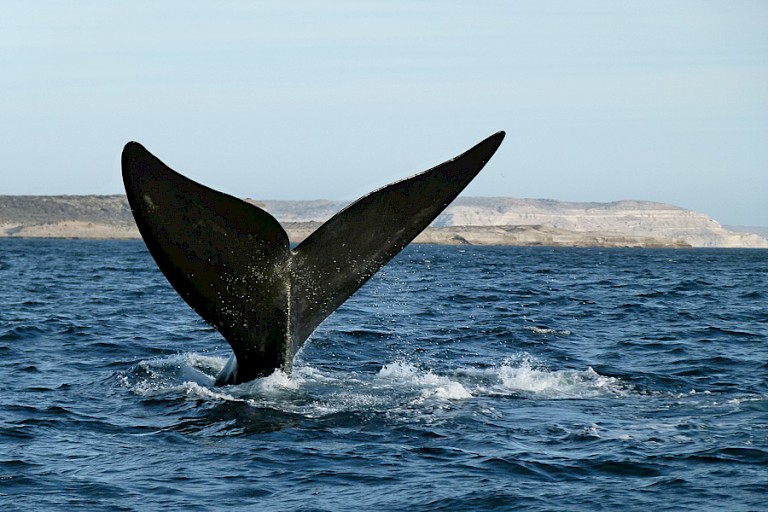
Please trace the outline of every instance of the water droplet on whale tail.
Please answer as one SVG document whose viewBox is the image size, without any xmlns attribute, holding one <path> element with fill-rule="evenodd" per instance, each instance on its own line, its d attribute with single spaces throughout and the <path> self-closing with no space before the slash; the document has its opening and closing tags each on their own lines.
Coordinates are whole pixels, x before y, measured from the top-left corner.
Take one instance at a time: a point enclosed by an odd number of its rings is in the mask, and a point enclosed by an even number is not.
<svg viewBox="0 0 768 512">
<path fill-rule="evenodd" d="M 200 316 L 217 328 L 231 346 L 236 361 L 217 380 L 218 384 L 240 383 L 271 374 L 277 368 L 289 372 L 293 356 L 316 327 L 385 264 L 395 256 L 440 214 L 480 171 L 497 150 L 504 137 L 504 132 L 498 132 L 462 154 L 420 174 L 390 184 L 359 199 L 332 217 L 294 249 L 290 249 L 288 236 L 275 218 L 256 206 L 193 181 L 174 171 L 136 142 L 127 143 L 122 153 L 122 172 L 128 200 L 138 228 L 150 252 L 163 273 L 177 292 Z"/>
</svg>

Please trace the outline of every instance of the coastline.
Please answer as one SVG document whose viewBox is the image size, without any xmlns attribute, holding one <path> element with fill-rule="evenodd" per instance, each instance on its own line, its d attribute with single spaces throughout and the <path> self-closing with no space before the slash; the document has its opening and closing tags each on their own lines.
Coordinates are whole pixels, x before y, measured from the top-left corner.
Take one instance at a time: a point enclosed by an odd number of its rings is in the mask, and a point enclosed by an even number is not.
<svg viewBox="0 0 768 512">
<path fill-rule="evenodd" d="M 682 241 L 653 237 L 635 237 L 620 233 L 598 232 L 577 232 L 543 226 L 452 226 L 450 227 L 427 227 L 412 243 L 420 244 L 511 246 L 537 246 L 608 247 L 687 248 L 692 246 Z M 0 224 L 0 238 L 27 238 L 114 240 L 129 240 L 142 238 L 135 224 L 113 224 L 76 221 L 62 221 L 53 223 L 42 223 L 23 226 L 7 224 Z M 320 226 L 320 222 L 310 221 L 308 222 L 291 222 L 283 224 L 291 243 L 299 243 Z"/>
<path fill-rule="evenodd" d="M 621 201 L 610 203 L 576 203 L 537 199 L 460 197 L 411 243 L 466 245 L 678 248 L 695 247 L 768 248 L 768 239 L 745 230 L 730 230 L 703 214 L 664 204 L 647 201 Z M 112 240 L 141 238 L 124 195 L 96 196 L 0 196 L 0 238 L 54 238 Z M 257 201 L 246 199 L 271 213 L 285 229 L 292 243 L 299 243 L 347 203 L 336 201 Z"/>
</svg>

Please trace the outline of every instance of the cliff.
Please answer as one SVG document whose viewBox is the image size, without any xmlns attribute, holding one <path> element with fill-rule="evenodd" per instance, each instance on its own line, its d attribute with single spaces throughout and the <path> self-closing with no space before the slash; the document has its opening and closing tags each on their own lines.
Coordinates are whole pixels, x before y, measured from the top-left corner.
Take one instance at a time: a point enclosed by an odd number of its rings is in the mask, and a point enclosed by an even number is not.
<svg viewBox="0 0 768 512">
<path fill-rule="evenodd" d="M 628 237 L 651 237 L 679 241 L 694 247 L 739 247 L 768 248 L 768 240 L 756 234 L 730 231 L 706 215 L 671 205 L 646 201 L 622 201 L 607 203 L 578 203 L 543 200 L 500 198 L 459 198 L 450 209 L 443 213 L 436 221 L 436 225 L 456 226 L 461 225 L 527 226 L 538 225 L 575 232 L 619 233 Z"/>
<path fill-rule="evenodd" d="M 664 204 L 641 201 L 623 201 L 611 203 L 576 203 L 528 199 L 459 197 L 415 242 L 423 243 L 498 245 L 623 246 L 654 247 L 735 247 L 768 248 L 768 240 L 753 233 L 730 231 L 703 214 Z M 126 198 L 121 195 L 107 196 L 0 196 L 0 237 L 102 238 L 106 239 L 139 238 Z M 292 241 L 301 241 L 322 223 L 348 203 L 337 201 L 249 201 L 266 209 L 284 225 Z"/>
<path fill-rule="evenodd" d="M 768 240 L 756 234 L 739 230 L 730 231 L 706 215 L 671 205 L 647 201 L 622 201 L 607 203 L 584 203 L 566 202 L 543 199 L 521 199 L 497 197 L 458 197 L 433 223 L 432 228 L 417 238 L 416 242 L 433 243 L 452 243 L 453 236 L 464 236 L 457 232 L 449 236 L 449 230 L 434 229 L 451 227 L 470 234 L 467 243 L 510 245 L 599 245 L 722 247 L 768 248 Z M 312 221 L 323 222 L 345 206 L 344 202 L 320 201 L 264 201 L 259 203 L 281 221 L 301 222 Z"/>
</svg>

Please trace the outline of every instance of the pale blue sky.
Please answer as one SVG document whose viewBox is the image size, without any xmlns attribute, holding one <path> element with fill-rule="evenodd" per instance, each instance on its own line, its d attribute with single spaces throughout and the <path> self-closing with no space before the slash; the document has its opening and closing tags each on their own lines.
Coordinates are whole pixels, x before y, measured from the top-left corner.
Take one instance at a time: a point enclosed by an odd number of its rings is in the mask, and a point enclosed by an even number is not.
<svg viewBox="0 0 768 512">
<path fill-rule="evenodd" d="M 464 194 L 590 201 L 641 199 L 671 203 L 707 214 L 725 224 L 768 225 L 768 1 L 441 1 L 391 0 L 384 2 L 343 1 L 35 1 L 4 0 L 0 17 L 0 194 L 122 194 L 118 157 L 125 142 L 136 139 L 180 173 L 236 196 L 266 199 L 349 199 L 453 157 L 495 131 L 506 129 L 508 136 L 497 155 Z"/>
</svg>

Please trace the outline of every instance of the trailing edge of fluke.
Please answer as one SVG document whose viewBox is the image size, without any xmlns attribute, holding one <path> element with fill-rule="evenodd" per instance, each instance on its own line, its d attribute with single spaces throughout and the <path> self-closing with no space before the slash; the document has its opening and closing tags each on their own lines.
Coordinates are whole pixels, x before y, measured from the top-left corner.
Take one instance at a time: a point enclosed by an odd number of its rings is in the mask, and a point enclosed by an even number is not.
<svg viewBox="0 0 768 512">
<path fill-rule="evenodd" d="M 359 199 L 335 215 L 292 250 L 286 232 L 269 213 L 253 205 L 195 182 L 174 171 L 136 142 L 127 143 L 122 153 L 122 172 L 128 199 L 139 230 L 158 266 L 181 297 L 204 319 L 215 327 L 229 343 L 235 354 L 217 378 L 217 385 L 237 384 L 270 374 L 277 368 L 289 371 L 294 355 L 317 326 L 433 221 L 479 172 L 497 150 L 504 137 L 503 131 L 489 137 L 461 155 L 415 176 L 390 184 Z"/>
</svg>

